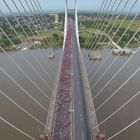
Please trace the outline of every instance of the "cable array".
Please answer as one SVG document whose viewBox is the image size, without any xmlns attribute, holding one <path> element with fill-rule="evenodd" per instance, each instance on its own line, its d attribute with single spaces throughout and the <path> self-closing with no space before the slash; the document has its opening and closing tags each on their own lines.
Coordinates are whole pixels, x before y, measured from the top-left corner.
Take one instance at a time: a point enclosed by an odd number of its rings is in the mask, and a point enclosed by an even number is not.
<svg viewBox="0 0 140 140">
<path fill-rule="evenodd" d="M 0 25 L 0 31 L 6 40 L 9 42 L 11 49 L 13 49 L 22 57 L 19 59 L 22 59 L 28 67 L 32 69 L 33 73 L 43 82 L 47 89 L 50 89 L 47 91 L 53 91 L 54 86 L 56 86 L 56 79 L 52 78 L 49 72 L 50 70 L 54 77 L 57 77 L 57 70 L 59 66 L 60 60 L 61 59 L 58 59 L 53 63 L 48 66 L 47 71 L 45 66 L 43 65 L 38 57 L 40 57 L 43 61 L 43 59 L 48 59 L 48 56 L 44 47 L 51 47 L 54 52 L 54 54 L 58 46 L 58 43 L 54 37 L 48 37 L 48 39 L 44 41 L 45 40 L 42 41 L 40 46 L 39 47 L 32 43 L 32 40 L 30 36 L 36 40 L 38 41 L 37 36 L 41 38 L 43 34 L 45 37 L 46 33 L 54 34 L 52 33 L 54 32 L 49 26 L 49 22 L 47 18 L 47 15 L 45 15 L 39 0 L 28 0 L 30 1 L 24 0 L 25 1 L 18 0 L 18 2 L 14 0 L 10 0 L 13 5 L 13 6 L 8 3 L 10 2 L 6 0 L 2 0 L 2 2 L 9 13 L 8 17 L 1 9 L 0 11 L 0 15 L 2 19 L 3 22 L 8 26 L 10 30 L 17 39 L 26 46 L 25 39 L 24 40 L 25 37 L 30 44 L 31 42 L 33 46 L 38 52 L 38 55 L 35 55 L 33 51 L 31 49 L 30 53 L 33 60 L 36 65 L 35 67 L 32 63 L 31 63 L 29 59 L 26 58 L 25 53 L 24 51 L 20 51 L 16 44 L 15 43 L 6 31 L 4 27 Z M 19 71 L 28 80 L 29 84 L 33 84 L 31 85 L 38 90 L 42 96 L 46 98 L 46 103 L 47 101 L 51 102 L 53 95 L 49 96 L 50 93 L 43 91 L 36 81 L 34 81 L 30 75 L 19 65 L 9 52 L 7 52 L 3 46 L 0 46 L 0 50 L 5 54 L 8 59 Z M 14 83 L 16 87 L 17 87 L 21 90 L 23 95 L 27 95 L 32 101 L 40 107 L 40 110 L 42 110 L 48 114 L 49 114 L 49 111 L 47 107 L 43 105 L 42 104 L 37 98 L 31 95 L 30 91 L 28 91 L 5 69 L 1 66 L 0 65 L 0 70 L 1 74 L 5 75 L 9 80 L 10 81 Z M 0 89 L 0 94 L 4 97 L 10 102 L 15 105 L 23 112 L 27 115 L 33 120 L 37 122 L 39 127 L 43 126 L 45 130 L 47 128 L 48 128 L 47 124 L 45 124 L 26 110 L 25 108 L 21 106 L 14 100 L 10 97 L 9 97 L 7 93 L 1 90 Z M 13 128 L 30 139 L 34 140 L 37 138 L 34 138 L 15 126 L 4 118 L 0 116 L 0 120 L 4 122 L 6 124 Z M 46 77 L 43 77 L 37 69 L 36 66 L 40 67 L 43 73 Z M 19 28 L 17 31 L 17 27 L 13 23 L 10 17 L 11 16 Z M 41 55 L 43 51 L 45 55 L 46 53 L 46 58 Z M 45 60 L 45 64 L 48 65 L 48 64 Z M 13 11 L 13 8 L 15 8 L 15 11 Z M 27 16 L 26 15 L 30 14 L 31 15 Z M 19 32 L 20 29 L 21 35 Z M 15 14 L 15 13 L 15 12 L 19 14 Z M 22 34 L 24 37 L 23 39 Z M 48 80 L 46 80 L 47 77 Z M 20 6 L 21 8 L 18 7 Z"/>
<path fill-rule="evenodd" d="M 112 45 L 115 40 L 117 45 L 122 44 L 121 43 L 126 35 L 133 25 L 135 25 L 136 20 L 140 13 L 140 11 L 138 11 L 134 13 L 133 12 L 135 9 L 138 3 L 138 0 L 131 1 L 129 0 L 122 1 L 120 0 L 114 1 L 109 0 L 111 1 L 103 1 L 100 8 L 95 21 L 94 21 L 90 31 L 90 35 L 85 43 L 86 49 L 88 49 L 89 53 L 89 55 L 93 51 L 97 51 L 101 52 L 102 50 L 102 54 L 105 54 L 106 49 L 105 48 L 109 48 L 109 49 L 108 53 L 104 56 L 102 61 L 92 61 L 86 64 L 88 74 L 91 88 L 91 90 L 93 93 L 93 97 L 90 102 L 96 102 L 98 105 L 97 101 L 101 96 L 105 96 L 105 89 L 108 90 L 111 88 L 110 86 L 113 81 L 114 83 L 114 79 L 118 77 L 121 72 L 130 64 L 131 60 L 134 60 L 136 54 L 139 53 L 139 47 L 135 49 L 135 52 L 130 55 L 122 65 L 122 66 L 112 73 L 112 77 L 106 81 L 104 85 L 101 84 L 102 82 L 110 71 L 113 66 L 117 63 L 119 59 L 123 52 L 119 52 L 119 53 L 114 59 L 110 60 L 111 57 L 112 59 L 112 52 L 110 48 L 111 43 Z M 130 75 L 128 77 L 121 85 L 116 87 L 115 91 L 111 92 L 107 97 L 106 99 L 101 102 L 98 106 L 96 104 L 94 113 L 97 114 L 103 114 L 103 108 L 105 108 L 105 105 L 110 103 L 113 99 L 114 96 L 121 93 L 121 92 L 128 83 L 129 82 L 133 81 L 136 76 L 140 73 L 140 68 L 138 67 L 137 69 L 132 71 Z M 101 128 L 106 124 L 107 124 L 109 120 L 110 120 L 117 115 L 116 114 L 123 110 L 125 110 L 128 105 L 130 105 L 130 103 L 135 102 L 135 99 L 139 96 L 140 92 L 140 91 L 138 91 L 130 97 L 120 106 L 115 110 L 105 117 L 100 117 L 105 119 L 99 121 L 99 123 L 92 129 L 94 130 L 99 127 Z M 139 116 L 137 119 L 131 122 L 116 133 L 111 136 L 107 136 L 107 140 L 113 140 L 119 135 L 140 121 Z M 127 41 L 121 47 L 125 48 L 129 46 L 132 41 L 133 41 L 140 30 L 140 26 L 136 26 L 133 35 Z M 97 30 L 104 32 L 105 36 L 105 37 L 102 42 L 102 44 L 106 44 L 104 48 L 100 44 L 102 37 L 101 35 L 99 38 L 97 36 L 93 37 L 92 34 Z M 119 32 L 123 27 L 126 21 L 130 20 L 129 21 L 125 30 L 123 30 L 121 34 L 118 38 L 116 42 L 116 37 Z M 109 61 L 108 67 L 104 68 L 105 64 L 106 66 L 107 61 Z M 121 20 L 116 28 L 116 25 L 121 18 Z M 116 48 L 115 44 L 112 48 L 112 50 Z M 99 77 L 98 75 L 102 70 L 102 73 Z M 99 91 L 95 91 L 96 87 Z M 131 14 L 131 21 L 129 18 Z M 102 20 L 102 26 L 100 23 Z M 123 16 L 121 14 L 125 13 Z M 115 27 L 115 32 L 114 30 Z"/>
<path fill-rule="evenodd" d="M 10 48 L 16 51 L 16 53 L 20 55 L 20 59 L 24 61 L 27 67 L 30 68 L 37 78 L 47 87 L 48 91 L 44 91 L 37 82 L 38 81 L 33 80 L 32 76 L 24 70 L 21 65 L 19 65 L 12 55 L 3 48 L 3 46 L 0 46 L 1 51 L 12 65 L 21 73 L 28 82 L 30 84 L 37 90 L 42 97 L 45 97 L 46 101 L 51 102 L 55 94 L 49 95 L 51 90 L 51 93 L 56 85 L 57 87 L 57 78 L 53 78 L 53 77 L 58 77 L 58 70 L 60 65 L 60 61 L 62 58 L 56 60 L 56 62 L 48 66 L 48 62 L 44 61 L 47 68 L 44 66 L 39 58 L 48 60 L 48 57 L 46 51 L 47 47 L 51 48 L 55 54 L 55 51 L 59 45 L 59 43 L 53 35 L 54 31 L 51 29 L 50 25 L 39 0 L 18 0 L 18 4 L 16 0 L 11 0 L 13 7 L 10 5 L 8 0 L 2 0 L 2 2 L 9 13 L 8 17 L 1 9 L 0 11 L 0 15 L 3 21 L 17 39 L 20 42 L 26 45 L 25 40 L 27 40 L 30 44 L 34 40 L 38 40 L 38 37 L 46 36 L 46 33 L 50 33 L 52 36 L 42 41 L 39 47 L 33 44 L 35 51 L 38 51 L 37 56 L 32 49 L 30 52 L 31 57 L 34 61 L 34 66 L 26 56 L 24 52 L 19 49 L 14 41 L 13 41 L 11 36 L 6 32 L 6 28 L 0 24 L 0 32 L 3 36 L 9 43 Z M 122 29 L 123 25 L 132 13 L 136 6 L 138 2 L 138 0 L 133 1 L 129 0 L 121 1 L 123 0 L 103 0 L 99 9 L 96 15 L 96 19 L 93 23 L 89 32 L 90 35 L 87 38 L 85 42 L 85 46 L 90 55 L 94 51 L 99 51 L 103 50 L 102 54 L 104 54 L 106 50 L 105 48 L 109 48 L 110 50 L 108 54 L 104 57 L 102 61 L 91 62 L 86 64 L 90 85 L 93 92 L 102 81 L 105 76 L 117 62 L 122 54 L 121 52 L 112 60 L 107 68 L 103 69 L 103 67 L 108 61 L 112 57 L 112 52 L 110 46 L 114 49 L 117 47 L 115 46 L 111 46 L 114 42 L 119 46 L 123 40 L 127 33 L 135 22 L 137 18 L 140 14 L 140 11 L 134 13 L 125 30 L 123 30 L 121 35 L 116 39 L 118 32 Z M 31 100 L 42 110 L 48 115 L 52 116 L 51 115 L 48 108 L 36 97 L 32 96 L 32 91 L 25 89 L 23 85 L 17 81 L 15 77 L 9 72 L 4 67 L 0 66 L 0 72 L 21 91 L 22 91 L 21 95 L 26 96 Z M 109 86 L 115 78 L 117 78 L 119 75 L 134 58 L 136 54 L 140 52 L 140 48 L 139 47 L 135 49 L 135 53 L 131 54 L 121 67 L 116 70 L 111 78 L 106 81 L 105 85 L 101 86 L 97 92 L 93 94 L 93 99 L 92 97 L 91 102 L 96 102 L 99 97 L 105 94 L 105 89 L 109 89 Z M 122 89 L 137 76 L 140 72 L 140 67 L 139 67 L 129 75 L 121 85 L 116 87 L 115 91 L 111 92 L 111 93 L 105 100 L 101 102 L 99 106 L 96 106 L 94 111 L 91 115 L 96 114 L 108 103 L 112 100 L 114 96 L 119 94 Z M 30 112 L 22 106 L 16 102 L 16 99 L 12 99 L 6 92 L 0 89 L 0 95 L 14 105 L 38 124 L 39 127 L 44 127 L 46 133 L 46 129 L 51 129 L 44 122 L 34 116 L 32 111 Z M 129 105 L 140 95 L 140 91 L 137 91 L 133 96 L 128 98 L 129 99 L 112 112 L 95 126 L 94 125 L 93 131 L 98 127 L 102 126 L 115 116 L 118 113 L 123 110 Z M 28 134 L 21 129 L 14 125 L 14 123 L 7 120 L 0 113 L 0 121 L 4 123 L 18 132 L 30 139 L 35 140 L 34 136 Z M 117 132 L 111 136 L 107 136 L 107 140 L 111 140 L 123 133 L 139 122 L 140 118 L 139 116 L 135 120 L 131 121 L 128 125 L 123 127 Z M 140 26 L 138 26 L 133 34 L 130 39 L 126 42 L 121 47 L 125 48 L 130 45 L 140 31 Z M 97 30 L 106 35 L 102 42 L 102 34 L 99 38 L 97 35 L 93 38 L 93 33 Z M 38 71 L 37 67 L 39 67 L 45 76 L 44 76 Z M 16 27 L 12 22 L 10 16 L 11 16 L 16 24 Z M 100 70 L 104 70 L 102 74 L 98 77 Z M 121 18 L 120 24 L 116 28 L 116 25 L 120 19 Z M 101 43 L 106 45 L 104 49 L 103 49 Z M 46 54 L 44 58 L 41 52 Z M 49 70 L 54 75 L 52 76 L 50 75 Z M 12 11 L 14 7 L 16 11 Z M 95 82 L 96 77 L 97 76 L 98 78 Z M 96 70 L 93 69 L 97 66 Z M 15 12 L 18 14 L 16 16 Z M 122 12 L 124 14 L 122 17 Z M 55 105 L 54 103 L 51 104 Z"/>
</svg>

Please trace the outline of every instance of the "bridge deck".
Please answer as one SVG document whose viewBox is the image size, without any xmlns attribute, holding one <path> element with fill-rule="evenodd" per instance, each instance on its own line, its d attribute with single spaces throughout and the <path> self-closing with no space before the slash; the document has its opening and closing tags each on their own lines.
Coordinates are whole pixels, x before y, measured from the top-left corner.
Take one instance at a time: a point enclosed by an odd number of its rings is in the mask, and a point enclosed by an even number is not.
<svg viewBox="0 0 140 140">
<path fill-rule="evenodd" d="M 77 140 L 92 140 L 93 138 L 93 134 L 92 129 L 93 125 L 92 122 L 97 123 L 96 117 L 93 117 L 94 120 L 91 119 L 89 114 L 93 109 L 94 108 L 89 105 L 89 93 L 90 88 L 87 83 L 89 81 L 84 79 L 87 79 L 82 77 L 88 76 L 83 71 L 83 67 L 81 68 L 82 63 L 81 62 L 81 55 L 79 49 L 74 23 L 72 19 L 68 19 L 68 23 L 67 34 L 65 45 L 63 52 L 62 59 L 61 68 L 59 76 L 58 86 L 56 98 L 55 109 L 53 121 L 52 134 L 52 139 L 55 140 L 72 140 L 70 139 Z M 88 87 L 89 90 L 85 89 Z"/>
<path fill-rule="evenodd" d="M 73 72 L 74 74 L 73 79 L 74 85 L 73 83 L 74 91 L 74 123 L 74 130 L 73 130 L 75 135 L 74 138 L 76 140 L 92 140 L 92 136 L 90 132 L 91 132 L 90 126 L 89 122 L 90 123 L 88 115 L 86 102 L 85 97 L 84 88 L 81 70 L 80 63 L 80 59 L 79 54 L 78 45 L 76 37 L 76 35 L 74 32 L 73 37 Z"/>
<path fill-rule="evenodd" d="M 54 117 L 53 124 L 52 139 L 55 140 L 70 140 L 71 138 L 71 117 L 71 113 L 70 111 L 72 98 L 71 95 L 71 91 L 72 73 L 72 56 L 71 51 L 72 53 L 72 47 L 71 43 L 72 39 L 72 27 L 70 19 L 69 18 L 68 27 L 66 41 L 63 53 L 62 59 L 61 70 L 60 72 L 58 86 L 56 104 Z"/>
</svg>

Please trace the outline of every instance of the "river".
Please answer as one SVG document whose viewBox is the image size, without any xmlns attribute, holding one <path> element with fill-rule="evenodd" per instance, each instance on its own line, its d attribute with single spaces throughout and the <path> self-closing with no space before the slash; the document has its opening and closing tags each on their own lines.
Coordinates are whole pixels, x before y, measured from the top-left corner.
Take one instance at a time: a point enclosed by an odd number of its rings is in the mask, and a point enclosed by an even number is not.
<svg viewBox="0 0 140 140">
<path fill-rule="evenodd" d="M 48 54 L 51 50 L 34 50 L 17 53 L 18 52 L 9 52 L 8 55 L 1 53 L 0 54 L 0 67 L 2 70 L 0 69 L 0 90 L 3 92 L 15 102 L 26 110 L 37 119 L 44 124 L 46 123 L 47 112 L 45 111 L 45 107 L 47 110 L 49 106 L 49 99 L 43 94 L 46 94 L 50 99 L 51 95 L 51 87 L 53 86 L 53 82 L 57 76 L 58 68 L 57 69 L 60 59 L 61 49 L 57 49 L 55 55 L 55 59 L 51 60 L 48 60 Z M 44 126 L 42 125 L 38 122 L 33 119 L 5 97 L 0 93 L 0 116 L 17 127 L 31 136 L 37 139 L 39 135 L 39 134 L 44 132 Z M 28 140 L 28 138 L 17 131 L 10 127 L 5 123 L 1 121 L 0 122 L 0 139 L 7 140 L 11 139 L 12 140 Z M 26 91 L 24 91 L 11 80 L 6 74 L 7 72 L 12 78 Z M 26 92 L 30 94 L 34 99 L 40 103 L 44 108 L 43 108 L 27 95 Z M 16 66 L 11 60 L 14 60 L 19 67 Z M 26 61 L 27 59 L 30 64 Z M 11 59 L 8 58 L 9 55 Z M 4 69 L 6 73 L 3 72 Z M 22 72 L 23 69 L 25 73 Z M 33 83 L 32 81 L 28 79 L 32 79 Z M 27 77 L 28 75 L 30 77 L 28 78 Z M 25 76 L 26 73 L 27 76 Z"/>
<path fill-rule="evenodd" d="M 131 55 L 129 56 L 113 56 L 110 49 L 104 49 L 100 50 L 100 51 L 102 55 L 102 59 L 97 61 L 89 61 L 88 56 L 88 51 L 83 51 L 84 56 L 89 75 L 90 83 L 90 85 L 94 85 L 94 89 L 93 87 L 92 92 L 93 97 L 95 97 L 94 101 L 95 109 L 97 109 L 101 104 L 102 106 L 96 112 L 99 124 L 102 122 L 114 112 L 131 98 L 139 91 L 140 91 L 140 71 L 137 72 L 129 81 L 124 84 L 127 79 L 140 67 L 140 51 L 138 51 L 125 67 L 115 76 L 114 76 L 128 59 L 130 59 Z M 130 102 L 120 110 L 114 114 L 114 115 L 101 124 L 100 127 L 101 132 L 105 133 L 107 138 L 109 138 L 121 130 L 140 117 L 140 113 L 139 109 L 140 103 L 140 95 L 139 95 Z M 125 131 L 113 138 L 111 139 L 114 140 L 139 140 L 140 136 L 140 133 L 138 132 L 140 128 L 140 122 L 139 122 L 134 125 Z M 107 101 L 107 100 L 113 93 L 115 95 Z M 115 59 L 117 60 L 115 62 L 112 66 L 111 64 L 114 60 Z M 112 82 L 109 82 L 111 78 L 112 78 Z M 109 55 L 108 59 L 106 59 L 108 54 Z M 104 73 L 107 69 L 109 70 L 105 73 Z M 108 69 L 110 66 L 111 65 L 111 69 Z M 121 88 L 118 90 L 116 89 Z M 108 101 L 105 103 L 103 102 Z"/>
<path fill-rule="evenodd" d="M 13 100 L 16 103 L 22 107 L 26 110 L 37 119 L 41 122 L 45 124 L 47 115 L 45 108 L 48 109 L 49 105 L 49 99 L 43 94 L 46 94 L 50 99 L 51 95 L 51 88 L 53 85 L 52 81 L 54 81 L 57 75 L 58 70 L 58 66 L 60 59 L 61 49 L 57 49 L 55 52 L 55 58 L 52 60 L 48 60 L 48 56 L 49 50 L 34 50 L 22 52 L 22 56 L 20 53 L 14 52 L 7 52 L 11 59 L 5 54 L 0 53 L 0 90 Z M 93 89 L 92 92 L 94 98 L 99 92 L 101 93 L 94 99 L 94 104 L 96 109 L 113 93 L 140 67 L 140 51 L 135 54 L 133 58 L 119 74 L 108 84 L 104 90 L 100 91 L 120 68 L 131 56 L 120 56 L 116 62 L 106 73 Z M 43 133 L 44 127 L 38 122 L 34 120 L 28 115 L 20 109 L 7 98 L 0 93 L 0 116 L 20 129 L 36 139 L 37 139 L 40 133 Z M 100 126 L 101 131 L 106 133 L 106 137 L 108 138 L 115 134 L 138 118 L 140 115 L 139 107 L 140 103 L 140 94 L 137 97 L 101 125 Z M 137 72 L 117 93 L 105 104 L 95 113 L 97 113 L 98 123 L 102 122 L 105 119 L 110 115 L 133 96 L 140 90 L 140 72 Z M 110 49 L 99 50 L 102 52 L 102 59 L 97 62 L 95 61 L 90 61 L 88 58 L 88 50 L 83 50 L 84 59 L 88 69 L 90 80 L 94 73 L 96 72 L 96 74 L 90 82 L 90 85 L 94 85 L 116 57 L 112 55 Z M 5 123 L 0 120 L 0 139 L 7 140 L 28 140 L 29 138 L 25 136 Z M 139 140 L 140 136 L 139 130 L 140 128 L 140 121 L 122 133 L 111 140 Z M 108 53 L 110 53 L 110 57 L 97 73 L 96 71 L 97 69 L 104 60 Z M 44 107 L 44 109 L 26 94 L 27 92 L 30 95 Z M 28 62 L 28 63 L 22 58 L 24 57 Z M 13 63 L 13 59 L 17 63 L 15 64 Z M 13 83 L 15 79 L 17 83 Z M 12 81 L 9 77 L 13 78 Z M 15 65 L 18 64 L 18 67 Z M 24 88 L 24 92 L 22 88 Z"/>
</svg>

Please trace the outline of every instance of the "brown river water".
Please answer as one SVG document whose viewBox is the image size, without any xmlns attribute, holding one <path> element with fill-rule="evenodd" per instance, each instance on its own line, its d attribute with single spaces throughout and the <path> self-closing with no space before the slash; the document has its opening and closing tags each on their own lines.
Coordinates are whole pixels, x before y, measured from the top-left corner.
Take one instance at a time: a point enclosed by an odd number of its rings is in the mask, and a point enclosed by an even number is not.
<svg viewBox="0 0 140 140">
<path fill-rule="evenodd" d="M 140 91 L 140 71 L 137 72 L 122 88 L 120 88 L 131 75 L 140 67 L 140 51 L 137 52 L 134 56 L 119 74 L 115 77 L 113 79 L 109 84 L 107 84 L 109 80 L 113 77 L 122 66 L 131 56 L 119 56 L 116 61 L 112 66 L 104 75 L 98 82 L 98 80 L 111 64 L 114 59 L 118 56 L 113 56 L 110 49 L 106 49 L 104 50 L 100 50 L 102 55 L 102 59 L 97 61 L 99 62 L 93 61 L 89 61 L 87 55 L 87 51 L 82 52 L 85 56 L 85 61 L 89 69 L 89 80 L 93 76 L 92 80 L 90 80 L 90 85 L 92 85 L 96 84 L 93 89 L 92 92 L 93 97 L 97 97 L 94 100 L 95 109 L 96 109 L 113 94 L 115 95 L 103 105 L 96 113 L 97 115 L 98 123 L 101 123 L 103 121 L 115 111 L 125 103 L 131 98 L 139 91 Z M 130 102 L 119 111 L 100 125 L 101 132 L 105 133 L 107 138 L 109 138 L 121 130 L 140 117 L 140 113 L 139 109 L 140 103 L 140 95 L 139 95 Z M 140 138 L 140 132 L 139 134 L 140 126 L 140 122 L 139 122 L 134 125 L 130 127 L 126 130 L 112 139 L 113 140 L 139 140 Z M 110 56 L 108 60 L 106 58 L 108 54 L 110 52 Z M 107 60 L 106 63 L 102 63 L 104 60 L 105 59 Z M 101 65 L 99 64 L 102 64 L 103 67 L 97 68 Z M 121 90 L 116 91 L 119 87 L 120 89 Z M 95 71 L 97 73 L 94 75 Z M 88 66 L 90 65 L 91 67 Z"/>
<path fill-rule="evenodd" d="M 0 90 L 4 93 L 19 105 L 25 109 L 36 118 L 40 121 L 45 124 L 46 122 L 47 112 L 36 103 L 18 86 L 5 74 L 7 73 L 11 77 L 33 97 L 45 108 L 48 109 L 49 105 L 49 101 L 47 97 L 41 93 L 39 89 L 48 96 L 51 97 L 51 88 L 53 85 L 52 79 L 54 81 L 57 75 L 58 69 L 59 60 L 60 60 L 61 49 L 57 49 L 55 52 L 55 59 L 51 60 L 48 60 L 48 54 L 49 50 L 35 50 L 23 52 L 24 57 L 28 60 L 39 74 L 37 74 L 29 64 L 25 62 L 20 53 L 14 52 L 8 52 L 9 56 L 16 62 L 33 81 L 35 84 L 33 85 L 32 83 L 18 67 L 4 54 L 0 53 L 0 71 Z M 44 127 L 38 122 L 34 120 L 4 96 L 0 93 L 0 116 L 15 126 L 28 134 L 34 138 L 37 139 L 40 133 L 44 132 Z M 140 95 L 139 95 L 129 103 L 118 112 L 100 126 L 101 131 L 106 133 L 107 139 L 140 117 L 140 112 L 139 108 L 140 104 Z M 97 113 L 98 123 L 102 122 L 105 119 L 115 111 L 126 102 L 140 90 L 140 72 L 138 72 L 105 104 L 95 113 Z M 140 66 L 140 52 L 137 52 L 132 59 L 126 66 L 107 86 L 95 99 L 94 102 L 95 108 L 97 108 L 112 94 L 137 70 Z M 92 91 L 93 97 L 97 95 L 102 88 L 129 58 L 131 56 L 120 56 L 116 62 L 96 85 Z M 25 136 L 2 121 L 0 121 L 0 140 L 29 140 L 29 138 Z M 140 140 L 140 134 L 139 132 L 140 128 L 140 122 L 139 122 L 132 126 L 128 129 L 124 131 L 119 135 L 113 138 L 112 140 Z M 84 59 L 86 63 L 88 70 L 90 79 L 103 61 L 106 56 L 111 50 L 105 49 L 106 50 L 101 50 L 102 54 L 102 59 L 98 63 L 95 61 L 90 61 L 88 58 L 88 50 L 83 50 Z M 102 67 L 96 74 L 92 80 L 90 80 L 90 85 L 94 85 L 96 82 L 116 57 L 116 56 L 111 55 L 104 65 Z M 44 69 L 42 69 L 32 56 L 31 54 L 33 54 Z M 49 86 L 44 82 L 45 80 L 49 85 Z M 2 72 L 3 69 L 6 73 Z M 36 84 L 39 88 L 34 85 Z M 43 77 L 44 81 L 41 79 Z"/>
</svg>

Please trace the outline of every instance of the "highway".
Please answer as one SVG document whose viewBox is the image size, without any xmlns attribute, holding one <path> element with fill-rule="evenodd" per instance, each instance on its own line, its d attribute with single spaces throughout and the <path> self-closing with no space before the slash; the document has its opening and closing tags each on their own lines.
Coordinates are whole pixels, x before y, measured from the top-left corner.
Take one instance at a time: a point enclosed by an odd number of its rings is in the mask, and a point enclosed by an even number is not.
<svg viewBox="0 0 140 140">
<path fill-rule="evenodd" d="M 61 68 L 59 76 L 58 86 L 56 100 L 55 112 L 53 118 L 52 140 L 92 140 L 92 138 L 89 119 L 87 109 L 85 96 L 81 70 L 80 65 L 79 50 L 77 41 L 76 37 L 76 33 L 74 23 L 72 19 L 68 19 L 68 24 L 66 41 L 65 46 L 63 52 Z"/>
<path fill-rule="evenodd" d="M 70 112 L 72 98 L 71 95 L 71 88 L 72 76 L 71 72 L 72 68 L 72 44 L 71 46 L 72 38 L 72 26 L 71 22 L 72 22 L 69 18 L 66 41 L 63 53 L 61 67 L 58 84 L 57 94 L 55 106 L 55 111 L 53 121 L 52 139 L 53 140 L 70 140 L 71 138 L 71 120 L 72 122 L 71 115 L 71 110 Z"/>
<path fill-rule="evenodd" d="M 72 44 L 73 62 L 73 94 L 74 105 L 73 124 L 73 128 L 74 140 L 92 140 L 91 131 L 89 124 L 87 109 L 86 110 L 85 96 L 83 86 L 83 82 L 81 76 L 82 76 L 80 68 L 79 56 L 78 45 L 76 38 L 75 29 L 75 28 L 73 25 L 74 31 L 72 37 Z"/>
</svg>

